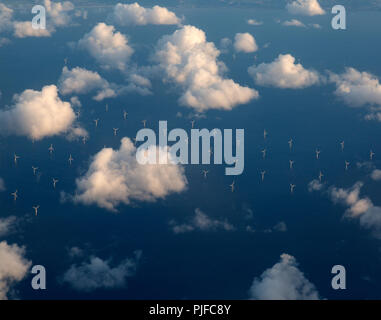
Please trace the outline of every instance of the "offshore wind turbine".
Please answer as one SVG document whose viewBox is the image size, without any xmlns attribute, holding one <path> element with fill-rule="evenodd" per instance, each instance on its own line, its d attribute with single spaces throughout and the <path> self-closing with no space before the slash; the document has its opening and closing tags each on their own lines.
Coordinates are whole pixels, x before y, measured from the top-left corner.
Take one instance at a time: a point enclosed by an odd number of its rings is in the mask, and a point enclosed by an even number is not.
<svg viewBox="0 0 381 320">
<path fill-rule="evenodd" d="M 146 125 L 147 120 L 142 120 L 142 122 L 145 129 Z"/>
<path fill-rule="evenodd" d="M 32 166 L 33 174 L 34 175 L 36 175 L 36 171 L 38 170 L 38 167 L 36 167 Z"/>
<path fill-rule="evenodd" d="M 202 170 L 204 171 L 202 172 L 204 176 L 205 180 L 207 177 L 207 173 L 210 172 L 206 170 Z"/>
<path fill-rule="evenodd" d="M 68 161 L 70 164 L 71 165 L 72 165 L 72 161 L 74 161 L 74 159 L 70 153 L 70 155 Z"/>
<path fill-rule="evenodd" d="M 317 161 L 318 160 L 320 156 L 321 151 L 317 149 L 316 150 L 315 152 L 316 156 Z"/>
<path fill-rule="evenodd" d="M 261 175 L 261 179 L 263 183 L 265 177 L 266 171 L 261 171 L 260 173 Z"/>
<path fill-rule="evenodd" d="M 95 124 L 95 127 L 99 127 L 98 126 L 99 119 L 95 119 L 93 120 Z"/>
<path fill-rule="evenodd" d="M 128 120 L 127 119 L 128 112 L 124 111 L 123 112 L 123 116 L 124 120 Z"/>
<path fill-rule="evenodd" d="M 16 166 L 17 164 L 17 160 L 21 157 L 15 154 L 14 155 L 14 162 Z"/>
<path fill-rule="evenodd" d="M 371 160 L 373 160 L 373 156 L 376 154 L 371 150 L 370 151 L 370 155 L 369 153 L 370 159 Z"/>
<path fill-rule="evenodd" d="M 48 149 L 51 155 L 53 153 L 54 149 L 53 145 L 52 143 Z"/>
<path fill-rule="evenodd" d="M 340 143 L 341 147 L 341 151 L 344 151 L 345 142 L 343 141 Z"/>
<path fill-rule="evenodd" d="M 293 168 L 293 165 L 295 161 L 293 160 L 289 160 L 290 170 L 294 169 Z"/>
<path fill-rule="evenodd" d="M 229 185 L 230 188 L 231 186 L 231 191 L 234 192 L 235 186 L 235 181 L 233 180 L 232 184 Z"/>
<path fill-rule="evenodd" d="M 82 139 L 84 145 L 85 143 L 86 145 L 86 142 L 88 138 L 85 136 L 84 135 Z"/>
<path fill-rule="evenodd" d="M 38 210 L 40 207 L 40 205 L 36 205 L 38 206 L 33 206 L 33 208 L 35 211 L 35 216 L 38 216 Z"/>
<path fill-rule="evenodd" d="M 266 140 L 268 133 L 264 128 L 263 137 L 264 135 L 264 140 Z"/>
<path fill-rule="evenodd" d="M 293 144 L 293 139 L 292 138 L 288 141 L 290 152 L 292 150 Z"/>
<path fill-rule="evenodd" d="M 322 178 L 325 176 L 323 174 L 320 170 L 319 174 L 319 178 L 320 184 L 322 182 Z"/>
<path fill-rule="evenodd" d="M 191 120 L 191 128 L 193 129 L 194 128 L 195 120 Z"/>
<path fill-rule="evenodd" d="M 14 192 L 10 194 L 13 196 L 15 202 L 17 200 L 18 196 L 18 190 L 17 190 Z"/>
<path fill-rule="evenodd" d="M 349 161 L 345 161 L 345 170 L 348 170 L 350 163 Z"/>
<path fill-rule="evenodd" d="M 290 184 L 290 192 L 293 193 L 294 193 L 294 190 L 296 186 L 295 184 Z"/>
<path fill-rule="evenodd" d="M 117 130 L 118 132 L 119 128 L 113 128 L 114 134 L 115 137 L 117 134 Z"/>
<path fill-rule="evenodd" d="M 56 186 L 56 185 L 59 180 L 54 178 L 52 179 L 53 183 L 53 187 L 55 190 Z"/>
<path fill-rule="evenodd" d="M 262 156 L 264 160 L 266 157 L 266 152 L 267 152 L 266 148 L 261 151 L 262 152 Z"/>
</svg>

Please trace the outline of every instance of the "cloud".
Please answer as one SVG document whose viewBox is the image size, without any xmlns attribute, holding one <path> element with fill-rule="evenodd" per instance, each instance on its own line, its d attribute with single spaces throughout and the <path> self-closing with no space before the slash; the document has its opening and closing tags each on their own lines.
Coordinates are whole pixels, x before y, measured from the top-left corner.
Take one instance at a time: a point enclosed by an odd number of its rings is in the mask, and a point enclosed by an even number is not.
<svg viewBox="0 0 381 320">
<path fill-rule="evenodd" d="M 377 108 L 371 107 L 371 112 L 365 115 L 364 118 L 366 120 L 371 121 L 369 120 L 374 120 L 380 122 L 381 122 L 381 114 L 380 110 L 381 108 Z"/>
<path fill-rule="evenodd" d="M 371 174 L 371 178 L 376 181 L 380 181 L 381 179 L 381 170 L 377 169 L 374 169 Z"/>
<path fill-rule="evenodd" d="M 363 186 L 363 182 L 358 182 L 348 189 L 332 187 L 330 191 L 330 195 L 332 200 L 336 203 L 338 202 L 343 204 L 348 207 L 344 216 L 348 218 L 358 219 L 361 226 L 367 229 L 371 230 L 374 236 L 381 239 L 381 207 L 375 206 L 371 200 L 367 197 L 360 197 L 360 191 Z"/>
<path fill-rule="evenodd" d="M 288 20 L 282 23 L 282 25 L 287 26 L 302 27 L 306 27 L 306 25 L 300 21 L 296 19 L 291 19 L 293 20 Z"/>
<path fill-rule="evenodd" d="M 254 19 L 248 19 L 247 22 L 247 24 L 255 26 L 259 26 L 263 24 L 263 23 L 262 21 L 258 21 Z"/>
<path fill-rule="evenodd" d="M 24 258 L 25 253 L 25 249 L 15 244 L 11 245 L 4 241 L 0 242 L 0 243 L 0 300 L 5 300 L 8 298 L 8 294 L 14 284 L 22 280 L 26 275 L 28 270 L 32 263 Z"/>
<path fill-rule="evenodd" d="M 68 26 L 71 22 L 71 17 L 68 13 L 74 10 L 74 4 L 69 1 L 59 2 L 53 2 L 49 0 L 44 0 L 44 6 L 46 10 L 47 21 L 46 22 L 46 29 L 33 29 L 31 21 L 13 21 L 14 36 L 18 38 L 33 37 L 49 37 L 56 31 L 56 27 L 63 27 Z"/>
<path fill-rule="evenodd" d="M 129 93 L 130 92 L 134 92 L 144 96 L 147 95 L 151 95 L 152 93 L 150 89 L 152 88 L 151 82 L 149 79 L 137 73 L 130 73 L 127 79 L 128 83 L 128 85 L 122 88 L 121 91 Z"/>
<path fill-rule="evenodd" d="M 14 216 L 9 216 L 11 217 L 4 218 L 0 218 L 0 237 L 3 237 L 7 235 L 11 232 L 15 225 L 17 218 Z"/>
<path fill-rule="evenodd" d="M 322 29 L 322 26 L 319 24 L 313 23 L 315 24 L 309 24 L 310 26 L 316 29 Z"/>
<path fill-rule="evenodd" d="M 85 34 L 83 38 L 79 40 L 78 46 L 84 49 L 105 68 L 113 68 L 121 70 L 125 70 L 130 57 L 134 51 L 128 44 L 128 40 L 124 35 L 119 32 L 115 32 L 115 28 L 104 23 L 98 23 L 89 33 Z"/>
<path fill-rule="evenodd" d="M 197 207 L 195 210 L 195 215 L 189 223 L 183 224 L 178 224 L 173 220 L 170 222 L 173 232 L 177 234 L 189 232 L 197 230 L 202 231 L 215 231 L 219 229 L 227 231 L 231 231 L 235 229 L 233 225 L 232 225 L 225 220 L 223 221 L 216 219 L 212 219 L 204 213 Z"/>
<path fill-rule="evenodd" d="M 79 94 L 87 94 L 93 91 L 97 91 L 97 92 L 93 99 L 97 101 L 101 101 L 107 98 L 113 98 L 126 93 L 136 92 L 141 95 L 148 95 L 152 94 L 151 89 L 151 84 L 150 80 L 136 73 L 130 73 L 127 78 L 128 84 L 123 86 L 110 83 L 101 77 L 98 73 L 78 67 L 74 68 L 71 70 L 66 67 L 64 67 L 58 83 L 60 93 L 64 95 Z M 78 97 L 73 104 L 78 104 Z"/>
<path fill-rule="evenodd" d="M 70 258 L 78 258 L 83 256 L 85 251 L 80 248 L 75 246 L 68 249 L 68 254 Z"/>
<path fill-rule="evenodd" d="M 62 71 L 58 86 L 60 93 L 64 95 L 73 94 L 86 94 L 92 91 L 97 91 L 97 95 L 92 98 L 97 101 L 100 101 L 106 98 L 116 97 L 117 95 L 116 91 L 111 87 L 107 80 L 103 79 L 98 73 L 77 67 L 70 70 L 65 66 Z"/>
<path fill-rule="evenodd" d="M 58 97 L 56 85 L 44 86 L 41 91 L 37 91 L 29 89 L 14 97 L 14 104 L 10 109 L 6 110 L 0 111 L 0 133 L 7 135 L 12 135 L 26 136 L 31 139 L 38 140 L 51 136 L 63 134 L 84 136 L 88 134 L 85 130 L 75 124 L 75 114 L 69 102 L 64 102 Z"/>
<path fill-rule="evenodd" d="M 254 80 L 257 85 L 278 87 L 284 89 L 299 89 L 308 87 L 319 83 L 321 79 L 317 71 L 305 69 L 300 63 L 296 64 L 293 56 L 289 54 L 280 54 L 277 59 L 270 63 L 262 63 L 257 66 L 254 65 L 248 68 L 248 72 L 254 79 Z"/>
<path fill-rule="evenodd" d="M 17 21 L 15 22 L 14 23 L 14 36 L 18 38 L 33 37 L 50 37 L 52 32 L 48 29 L 33 29 L 31 21 L 25 21 L 21 22 Z"/>
<path fill-rule="evenodd" d="M 347 68 L 345 72 L 341 75 L 330 73 L 330 80 L 336 84 L 336 89 L 335 94 L 348 105 L 354 107 L 359 107 L 369 105 L 377 105 L 381 106 L 381 85 L 377 77 L 367 72 L 360 72 L 353 68 Z"/>
<path fill-rule="evenodd" d="M 157 5 L 152 8 L 145 8 L 141 6 L 136 2 L 132 4 L 123 4 L 119 3 L 114 6 L 114 10 L 110 17 L 110 18 L 114 23 L 122 26 L 137 25 L 141 26 L 150 24 L 159 25 L 169 25 L 178 24 L 182 21 L 176 16 L 176 14 L 168 10 L 167 8 L 158 6 Z"/>
<path fill-rule="evenodd" d="M 280 261 L 271 268 L 265 270 L 259 278 L 255 278 L 249 292 L 250 299 L 267 300 L 319 300 L 319 295 L 315 287 L 304 275 L 299 269 L 296 260 L 293 256 L 283 253 L 281 257 Z"/>
<path fill-rule="evenodd" d="M 53 2 L 49 0 L 44 0 L 44 6 L 46 9 L 47 15 L 55 26 L 65 26 L 69 25 L 71 21 L 71 17 L 68 14 L 69 12 L 74 10 L 74 8 L 75 8 L 73 3 L 69 1 L 59 2 Z"/>
<path fill-rule="evenodd" d="M 296 0 L 286 5 L 287 10 L 292 14 L 303 15 L 312 16 L 317 15 L 321 15 L 325 14 L 325 12 L 321 7 L 318 1 L 316 0 Z"/>
<path fill-rule="evenodd" d="M 95 204 L 102 208 L 115 211 L 115 207 L 122 203 L 129 204 L 133 201 L 155 201 L 156 199 L 163 198 L 172 193 L 177 193 L 185 190 L 187 183 L 183 168 L 179 165 L 165 164 L 150 164 L 142 165 L 137 162 L 136 157 L 136 149 L 129 138 L 122 138 L 119 150 L 114 150 L 110 148 L 104 148 L 94 156 L 87 172 L 84 176 L 76 180 L 77 188 L 76 195 L 73 200 L 88 205 Z M 170 157 L 169 152 L 165 153 Z M 155 151 L 159 150 L 158 146 Z"/>
<path fill-rule="evenodd" d="M 7 38 L 2 38 L 4 37 L 0 38 L 0 48 L 4 46 L 9 44 L 11 41 Z"/>
<path fill-rule="evenodd" d="M 237 33 L 235 36 L 234 47 L 237 52 L 243 52 L 248 53 L 255 52 L 259 49 L 254 38 L 251 34 L 247 33 Z"/>
<path fill-rule="evenodd" d="M 0 177 L 0 192 L 2 192 L 6 190 L 5 185 L 5 184 L 4 180 Z"/>
<path fill-rule="evenodd" d="M 0 32 L 7 31 L 11 30 L 13 26 L 12 23 L 13 13 L 13 9 L 9 8 L 3 4 L 1 2 L 0 4 L 0 22 L 1 20 L 0 28 Z"/>
<path fill-rule="evenodd" d="M 212 42 L 207 42 L 205 33 L 201 30 L 193 26 L 187 25 L 176 31 L 171 35 L 167 35 L 161 38 L 158 42 L 154 56 L 154 60 L 159 63 L 159 68 L 164 72 L 166 80 L 172 81 L 180 86 L 185 90 L 178 102 L 182 105 L 194 108 L 200 113 L 209 109 L 217 109 L 230 110 L 237 105 L 247 103 L 253 99 L 257 99 L 259 95 L 256 90 L 247 87 L 243 87 L 232 80 L 223 78 L 222 72 L 225 68 L 224 64 L 217 60 L 220 53 Z"/>
<path fill-rule="evenodd" d="M 282 232 L 286 232 L 288 230 L 287 227 L 286 223 L 282 221 L 280 222 L 278 222 L 273 228 L 274 231 Z"/>
<path fill-rule="evenodd" d="M 315 179 L 313 180 L 308 184 L 308 188 L 309 192 L 317 191 L 321 191 L 324 187 L 324 183 L 323 185 L 319 180 Z"/>
<path fill-rule="evenodd" d="M 225 37 L 220 40 L 220 52 L 224 54 L 224 53 L 228 53 L 229 52 L 229 48 L 232 44 L 232 43 L 231 39 Z"/>
<path fill-rule="evenodd" d="M 84 262 L 79 265 L 73 264 L 64 274 L 62 278 L 62 282 L 67 284 L 77 291 L 89 292 L 98 289 L 108 289 L 123 288 L 127 285 L 126 281 L 128 277 L 132 277 L 136 272 L 137 266 L 141 256 L 141 251 L 137 251 L 134 258 L 124 260 L 117 265 L 113 266 L 110 260 L 103 260 L 99 257 L 91 256 L 88 262 Z"/>
</svg>

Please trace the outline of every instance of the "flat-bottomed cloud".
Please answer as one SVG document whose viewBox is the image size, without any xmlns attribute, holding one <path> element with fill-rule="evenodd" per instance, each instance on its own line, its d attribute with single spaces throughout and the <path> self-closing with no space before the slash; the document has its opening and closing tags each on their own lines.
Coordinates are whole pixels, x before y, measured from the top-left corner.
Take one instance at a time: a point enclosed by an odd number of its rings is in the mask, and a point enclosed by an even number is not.
<svg viewBox="0 0 381 320">
<path fill-rule="evenodd" d="M 234 47 L 237 52 L 241 52 L 250 53 L 255 52 L 259 49 L 254 38 L 251 34 L 247 33 L 237 33 L 235 36 Z"/>
<path fill-rule="evenodd" d="M 87 135 L 87 132 L 75 123 L 76 117 L 70 103 L 62 101 L 58 95 L 58 88 L 54 85 L 43 87 L 41 91 L 37 91 L 29 89 L 14 97 L 15 104 L 10 109 L 6 110 L 0 111 L 0 133 L 6 135 L 11 135 L 26 136 L 34 140 L 39 140 L 45 137 L 53 136 L 63 134 L 68 134 L 68 136 L 77 135 L 82 136 Z"/>
<path fill-rule="evenodd" d="M 295 58 L 289 54 L 280 54 L 277 59 L 270 63 L 262 63 L 256 66 L 252 66 L 248 68 L 249 74 L 253 77 L 256 84 L 264 86 L 270 86 L 285 89 L 299 89 L 308 87 L 319 83 L 321 79 L 317 71 L 305 69 L 300 63 L 295 63 Z"/>
<path fill-rule="evenodd" d="M 321 15 L 325 14 L 325 12 L 321 7 L 318 1 L 316 0 L 296 0 L 289 3 L 286 6 L 287 10 L 292 14 L 306 15 L 309 16 Z"/>
<path fill-rule="evenodd" d="M 183 168 L 178 165 L 149 164 L 143 165 L 139 164 L 136 158 L 136 148 L 129 138 L 122 138 L 119 150 L 114 150 L 110 148 L 104 148 L 94 156 L 87 172 L 84 176 L 76 180 L 77 190 L 73 200 L 80 203 L 87 204 L 95 204 L 101 207 L 112 211 L 116 211 L 116 206 L 122 203 L 129 204 L 133 201 L 153 201 L 164 198 L 171 193 L 178 193 L 186 189 L 187 182 Z"/>
<path fill-rule="evenodd" d="M 109 289 L 124 288 L 127 284 L 127 278 L 135 275 L 136 269 L 141 255 L 141 251 L 137 251 L 134 258 L 126 259 L 114 266 L 110 260 L 104 260 L 95 256 L 91 256 L 88 261 L 78 265 L 76 264 L 71 265 L 69 269 L 65 272 L 62 278 L 62 282 L 67 284 L 77 291 L 90 292 L 99 289 Z"/>
<path fill-rule="evenodd" d="M 381 106 L 381 85 L 378 78 L 370 73 L 366 72 L 361 72 L 353 68 L 347 68 L 343 74 L 335 74 L 331 73 L 330 80 L 336 84 L 336 89 L 335 94 L 349 106 L 358 107 L 369 105 L 376 105 Z"/>
<path fill-rule="evenodd" d="M 263 272 L 263 273 L 259 278 L 255 278 L 249 292 L 250 299 L 267 300 L 319 300 L 319 295 L 315 287 L 304 275 L 299 269 L 296 260 L 293 256 L 285 253 L 281 255 L 281 260 L 272 267 Z"/>
<path fill-rule="evenodd" d="M 180 104 L 186 106 L 194 108 L 200 113 L 209 109 L 215 109 L 230 110 L 234 107 L 240 104 L 244 104 L 259 97 L 258 91 L 240 85 L 231 79 L 227 79 L 222 76 L 222 70 L 226 68 L 222 63 L 217 60 L 220 53 L 212 42 L 207 42 L 205 32 L 193 26 L 188 25 L 176 31 L 171 35 L 166 35 L 159 40 L 154 57 L 154 60 L 159 63 L 159 67 L 164 73 L 167 79 L 181 86 L 185 91 L 179 100 Z"/>
<path fill-rule="evenodd" d="M 113 13 L 110 15 L 110 19 L 116 24 L 123 26 L 134 25 L 140 25 L 140 26 L 149 24 L 160 25 L 169 25 L 178 24 L 182 21 L 176 15 L 176 14 L 168 10 L 167 8 L 158 6 L 157 5 L 152 8 L 145 8 L 141 6 L 136 2 L 132 4 L 123 4 L 119 3 L 115 5 Z"/>
<path fill-rule="evenodd" d="M 25 259 L 25 249 L 15 244 L 9 245 L 5 240 L 0 243 L 0 300 L 7 300 L 9 291 L 13 285 L 20 281 L 25 277 L 30 266 L 31 262 Z"/>
<path fill-rule="evenodd" d="M 115 32 L 115 27 L 104 23 L 98 23 L 89 33 L 85 34 L 83 38 L 79 40 L 78 46 L 84 49 L 104 67 L 107 68 L 113 68 L 122 70 L 126 70 L 127 63 L 134 50 L 129 46 L 127 38 L 119 32 Z"/>
</svg>

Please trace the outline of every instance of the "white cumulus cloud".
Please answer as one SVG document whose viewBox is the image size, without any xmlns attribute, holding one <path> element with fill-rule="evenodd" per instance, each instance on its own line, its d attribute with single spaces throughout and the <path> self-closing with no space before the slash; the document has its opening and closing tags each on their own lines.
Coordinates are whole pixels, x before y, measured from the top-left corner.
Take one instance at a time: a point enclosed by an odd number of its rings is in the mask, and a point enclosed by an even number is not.
<svg viewBox="0 0 381 320">
<path fill-rule="evenodd" d="M 253 19 L 248 19 L 247 22 L 249 25 L 258 26 L 262 25 L 263 23 L 264 22 Z"/>
<path fill-rule="evenodd" d="M 92 91 L 97 91 L 97 95 L 92 98 L 97 101 L 100 101 L 106 98 L 111 98 L 117 96 L 117 92 L 111 87 L 107 80 L 103 79 L 97 72 L 90 71 L 79 67 L 74 68 L 71 70 L 64 66 L 58 85 L 60 93 L 64 95 L 73 94 L 86 94 Z"/>
<path fill-rule="evenodd" d="M 114 150 L 110 148 L 104 148 L 94 156 L 86 174 L 75 181 L 77 185 L 77 190 L 73 200 L 85 204 L 95 204 L 103 208 L 114 211 L 119 204 L 129 204 L 133 201 L 155 201 L 156 199 L 163 198 L 172 193 L 177 193 L 185 190 L 187 183 L 183 168 L 179 165 L 167 164 L 139 164 L 136 158 L 136 149 L 129 138 L 122 138 L 119 150 Z M 145 156 L 142 154 L 137 156 Z M 167 154 L 170 157 L 169 151 Z"/>
<path fill-rule="evenodd" d="M 158 6 L 156 5 L 152 8 L 147 8 L 140 6 L 137 2 L 130 4 L 123 4 L 119 3 L 114 6 L 114 10 L 110 17 L 114 23 L 122 26 L 137 25 L 146 25 L 150 24 L 159 25 L 168 25 L 179 24 L 181 21 L 174 12 L 169 11 L 167 8 Z"/>
<path fill-rule="evenodd" d="M 285 21 L 282 23 L 282 25 L 287 26 L 302 27 L 306 27 L 306 25 L 300 21 L 296 19 L 293 19 Z"/>
<path fill-rule="evenodd" d="M 119 32 L 115 32 L 115 27 L 104 23 L 98 23 L 89 33 L 85 34 L 83 38 L 79 40 L 79 47 L 84 49 L 104 67 L 107 68 L 113 68 L 121 70 L 125 70 L 130 57 L 134 51 L 128 43 L 128 39 L 122 34 Z"/>
<path fill-rule="evenodd" d="M 322 8 L 317 0 L 296 0 L 291 2 L 286 5 L 287 10 L 292 14 L 306 15 L 309 16 L 321 15 L 325 14 L 325 12 Z"/>
<path fill-rule="evenodd" d="M 56 31 L 56 27 L 63 27 L 67 26 L 71 23 L 71 19 L 70 12 L 74 12 L 74 5 L 71 1 L 57 2 L 53 2 L 50 0 L 44 0 L 44 7 L 46 10 L 47 21 L 46 22 L 46 29 L 34 29 L 32 26 L 32 21 L 13 21 L 14 36 L 18 38 L 33 37 L 49 37 Z"/>
<path fill-rule="evenodd" d="M 41 91 L 37 91 L 29 89 L 14 97 L 14 105 L 9 109 L 0 111 L 0 133 L 7 135 L 11 134 L 16 135 L 29 137 L 30 139 L 39 140 L 45 137 L 63 134 L 84 136 L 88 134 L 85 130 L 75 124 L 75 114 L 69 102 L 65 102 L 60 99 L 57 92 L 57 87 L 53 85 L 43 87 Z"/>
<path fill-rule="evenodd" d="M 25 253 L 25 249 L 15 244 L 11 245 L 4 241 L 0 242 L 0 300 L 5 300 L 8 298 L 8 294 L 14 284 L 24 279 L 31 264 L 31 262 L 24 258 Z"/>
<path fill-rule="evenodd" d="M 259 94 L 256 90 L 242 86 L 230 79 L 227 79 L 222 76 L 222 71 L 226 68 L 223 64 L 217 60 L 220 53 L 212 42 L 207 42 L 205 32 L 193 26 L 187 25 L 176 31 L 171 35 L 166 35 L 159 40 L 154 57 L 155 61 L 159 62 L 159 68 L 163 70 L 167 79 L 181 86 L 185 91 L 179 100 L 180 104 L 193 108 L 200 112 L 210 109 L 217 109 L 230 110 L 237 105 L 247 103 L 253 99 L 258 98 Z"/>
<path fill-rule="evenodd" d="M 361 226 L 370 230 L 376 238 L 381 238 L 381 207 L 375 206 L 371 200 L 367 197 L 360 197 L 360 191 L 363 186 L 363 182 L 358 182 L 348 189 L 332 187 L 330 191 L 331 198 L 335 202 L 339 202 L 343 204 L 348 207 L 345 215 L 347 218 L 351 218 L 358 219 Z"/>
<path fill-rule="evenodd" d="M 315 287 L 304 275 L 299 269 L 296 259 L 292 256 L 284 253 L 281 257 L 280 261 L 270 268 L 264 271 L 259 278 L 255 278 L 249 292 L 250 299 L 263 300 L 319 300 L 319 295 Z"/>
<path fill-rule="evenodd" d="M 98 289 L 109 289 L 122 288 L 127 285 L 127 278 L 135 275 L 137 266 L 141 255 L 141 251 L 137 251 L 134 258 L 128 258 L 122 261 L 118 265 L 113 265 L 111 260 L 104 260 L 95 256 L 91 256 L 88 261 L 78 265 L 76 264 L 71 265 L 69 269 L 65 273 L 62 278 L 62 282 L 67 284 L 77 291 L 89 292 Z"/>
<path fill-rule="evenodd" d="M 174 233 L 178 234 L 183 233 L 189 232 L 197 230 L 204 231 L 214 231 L 219 229 L 227 231 L 231 231 L 235 229 L 234 226 L 225 220 L 212 219 L 198 208 L 195 208 L 195 215 L 189 223 L 179 224 L 174 221 L 170 221 L 170 225 Z"/>
<path fill-rule="evenodd" d="M 258 65 L 254 65 L 248 68 L 249 74 L 253 77 L 256 84 L 264 86 L 271 86 L 286 89 L 296 89 L 305 88 L 319 83 L 321 79 L 317 71 L 305 69 L 300 63 L 295 63 L 295 58 L 289 54 L 280 54 L 277 59 L 270 63 L 262 63 Z"/>
<path fill-rule="evenodd" d="M 18 38 L 33 37 L 49 37 L 51 36 L 51 32 L 48 28 L 44 29 L 33 29 L 31 21 L 25 21 L 19 22 L 21 21 L 17 21 L 13 23 L 14 29 L 14 36 Z"/>
<path fill-rule="evenodd" d="M 324 184 L 319 181 L 320 180 L 315 179 L 313 180 L 308 184 L 308 188 L 309 192 L 317 191 L 321 191 L 324 187 Z"/>
<path fill-rule="evenodd" d="M 330 80 L 335 83 L 337 88 L 335 94 L 349 106 L 358 107 L 369 105 L 377 105 L 381 106 L 381 85 L 377 77 L 367 72 L 361 72 L 353 68 L 347 68 L 343 74 L 331 74 Z"/>
<path fill-rule="evenodd" d="M 249 53 L 254 52 L 258 50 L 258 47 L 254 38 L 250 33 L 237 33 L 235 36 L 234 47 L 237 52 L 242 52 Z"/>
<path fill-rule="evenodd" d="M 12 30 L 12 27 L 13 9 L 9 8 L 3 4 L 1 2 L 0 4 L 0 22 L 1 20 L 0 28 L 0 32 Z"/>
<path fill-rule="evenodd" d="M 0 237 L 3 237 L 7 235 L 14 229 L 17 219 L 15 216 L 11 216 L 4 218 L 0 218 Z"/>
<path fill-rule="evenodd" d="M 46 10 L 48 16 L 51 20 L 55 26 L 67 26 L 71 22 L 71 18 L 69 14 L 69 12 L 73 11 L 75 7 L 73 3 L 69 1 L 59 2 L 53 2 L 50 0 L 44 0 L 44 6 Z"/>
<path fill-rule="evenodd" d="M 374 169 L 371 174 L 371 178 L 376 181 L 380 181 L 381 179 L 381 170 L 377 169 Z"/>
</svg>

